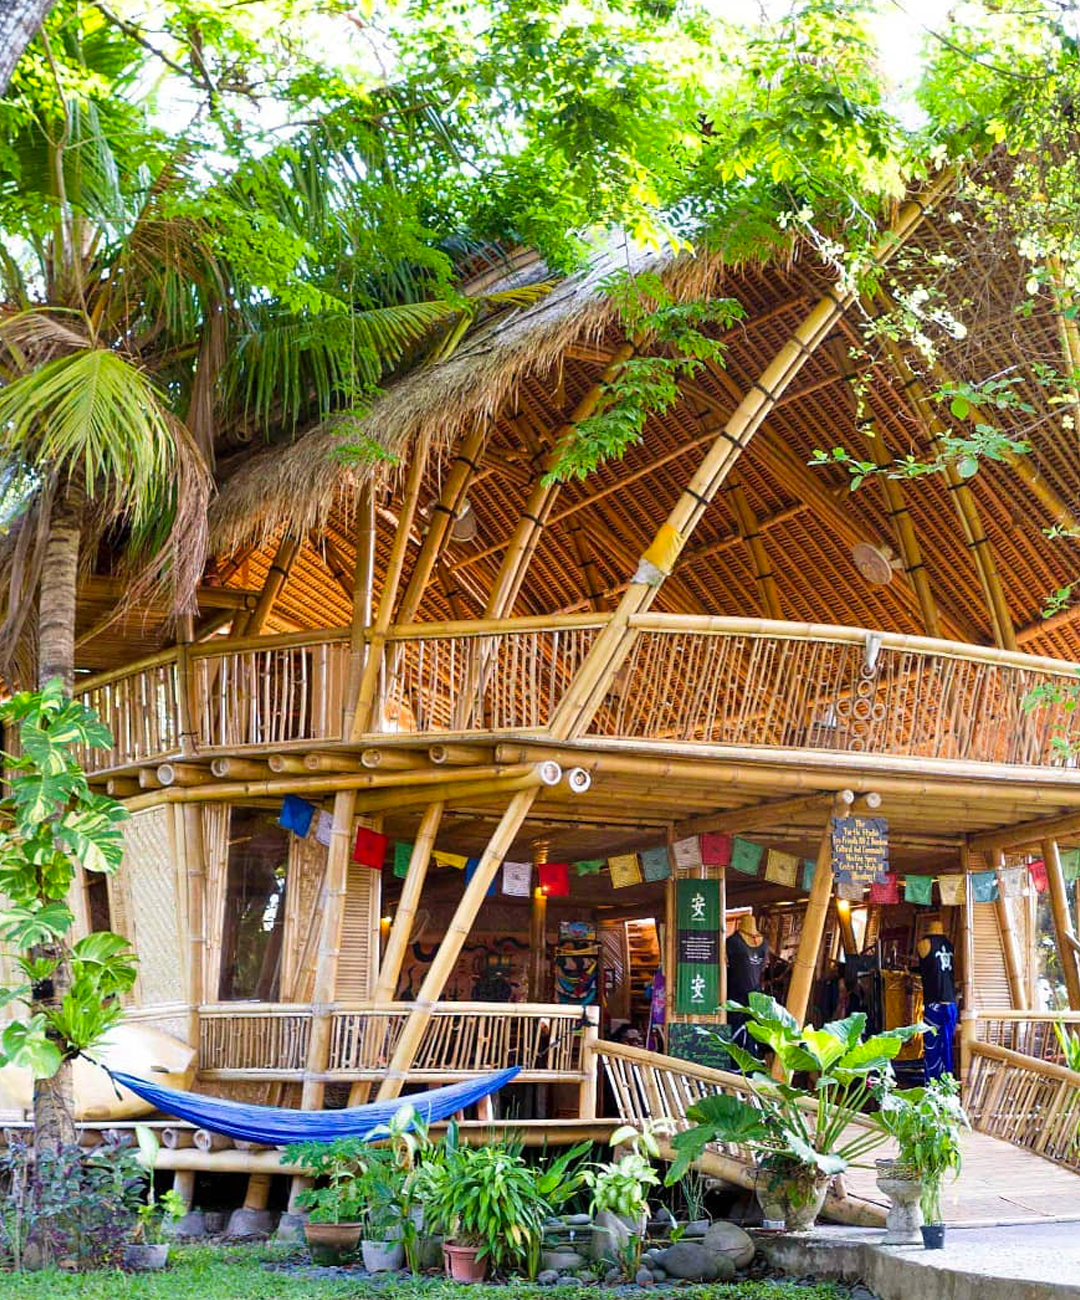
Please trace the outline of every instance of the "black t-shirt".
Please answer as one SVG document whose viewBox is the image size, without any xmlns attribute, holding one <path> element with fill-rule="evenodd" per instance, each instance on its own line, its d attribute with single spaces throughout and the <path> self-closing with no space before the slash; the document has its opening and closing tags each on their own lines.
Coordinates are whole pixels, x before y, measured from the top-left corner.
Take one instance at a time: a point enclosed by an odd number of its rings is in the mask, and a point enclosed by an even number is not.
<svg viewBox="0 0 1080 1300">
<path fill-rule="evenodd" d="M 763 974 L 768 957 L 768 942 L 763 938 L 757 947 L 750 944 L 737 931 L 726 939 L 726 953 L 728 973 L 727 990 L 729 999 L 745 1004 L 749 993 L 760 989 Z"/>
<path fill-rule="evenodd" d="M 940 935 L 930 935 L 927 939 L 929 951 L 925 957 L 920 956 L 919 963 L 924 1003 L 955 1003 L 954 960 L 954 947 L 948 939 Z"/>
</svg>

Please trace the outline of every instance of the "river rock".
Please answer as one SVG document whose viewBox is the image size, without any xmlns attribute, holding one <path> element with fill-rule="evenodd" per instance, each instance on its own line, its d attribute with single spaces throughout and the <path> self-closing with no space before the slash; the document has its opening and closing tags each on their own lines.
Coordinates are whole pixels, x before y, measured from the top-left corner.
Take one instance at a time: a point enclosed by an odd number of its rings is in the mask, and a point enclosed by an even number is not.
<svg viewBox="0 0 1080 1300">
<path fill-rule="evenodd" d="M 553 1270 L 559 1273 L 571 1272 L 580 1268 L 585 1262 L 584 1257 L 576 1251 L 559 1249 L 543 1249 L 541 1253 L 541 1265 L 543 1270 Z"/>
<path fill-rule="evenodd" d="M 638 1286 L 645 1287 L 652 1286 L 654 1282 L 653 1275 L 649 1269 L 643 1267 L 639 1268 L 635 1276 L 635 1281 Z"/>
<path fill-rule="evenodd" d="M 623 1276 L 622 1271 L 618 1266 L 612 1266 L 604 1275 L 604 1283 L 609 1286 L 617 1284 L 621 1281 Z"/>
<path fill-rule="evenodd" d="M 565 1225 L 573 1227 L 588 1226 L 592 1223 L 592 1216 L 586 1213 L 564 1215 L 561 1221 Z"/>
<path fill-rule="evenodd" d="M 711 1253 L 729 1258 L 738 1270 L 748 1266 L 755 1254 L 755 1244 L 747 1233 L 737 1225 L 724 1221 L 717 1221 L 709 1227 L 702 1240 L 703 1247 Z"/>
<path fill-rule="evenodd" d="M 692 1221 L 685 1226 L 682 1236 L 683 1239 L 696 1239 L 705 1237 L 711 1225 L 711 1221 L 707 1219 Z"/>
<path fill-rule="evenodd" d="M 629 1227 L 618 1215 L 606 1210 L 601 1210 L 594 1216 L 591 1252 L 593 1260 L 617 1260 L 623 1257 L 630 1240 L 631 1233 Z"/>
<path fill-rule="evenodd" d="M 691 1281 L 727 1281 L 733 1278 L 736 1270 L 734 1262 L 726 1255 L 718 1254 L 706 1249 L 703 1241 L 679 1241 L 663 1252 L 658 1264 L 670 1277 Z"/>
<path fill-rule="evenodd" d="M 543 1270 L 537 1276 L 536 1280 L 539 1286 L 552 1286 L 557 1284 L 559 1280 L 559 1273 L 555 1270 Z"/>
<path fill-rule="evenodd" d="M 652 1275 L 655 1282 L 659 1283 L 667 1280 L 668 1275 L 662 1267 L 657 1266 L 651 1269 Z"/>
</svg>

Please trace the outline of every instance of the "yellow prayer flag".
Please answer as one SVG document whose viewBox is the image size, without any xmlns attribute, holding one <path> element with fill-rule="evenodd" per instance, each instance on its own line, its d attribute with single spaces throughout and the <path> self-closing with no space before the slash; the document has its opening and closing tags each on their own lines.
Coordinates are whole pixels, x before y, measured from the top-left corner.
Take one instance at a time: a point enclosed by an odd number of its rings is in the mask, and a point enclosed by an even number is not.
<svg viewBox="0 0 1080 1300">
<path fill-rule="evenodd" d="M 432 856 L 438 866 L 451 867 L 458 870 L 464 870 L 468 861 L 467 857 L 460 855 L 438 850 L 434 850 Z"/>
<path fill-rule="evenodd" d="M 608 864 L 612 886 L 616 888 L 623 888 L 642 883 L 642 876 L 637 853 L 614 856 L 608 859 Z"/>
<path fill-rule="evenodd" d="M 791 888 L 795 888 L 800 861 L 797 856 L 769 848 L 766 861 L 765 874 L 766 880 Z"/>
</svg>

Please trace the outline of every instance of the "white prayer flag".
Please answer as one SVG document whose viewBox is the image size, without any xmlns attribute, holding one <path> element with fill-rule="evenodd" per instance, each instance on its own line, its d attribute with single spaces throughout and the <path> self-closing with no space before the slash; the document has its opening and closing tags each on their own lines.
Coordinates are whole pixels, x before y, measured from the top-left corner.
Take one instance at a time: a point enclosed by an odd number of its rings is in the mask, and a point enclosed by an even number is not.
<svg viewBox="0 0 1080 1300">
<path fill-rule="evenodd" d="M 528 862 L 503 861 L 502 890 L 505 895 L 519 897 L 529 897 L 531 892 L 532 864 Z"/>
<path fill-rule="evenodd" d="M 315 840 L 320 844 L 329 847 L 331 842 L 331 834 L 333 822 L 332 815 L 325 811 L 319 811 L 317 815 L 314 833 Z"/>
<path fill-rule="evenodd" d="M 691 836 L 677 841 L 673 845 L 674 858 L 677 868 L 683 870 L 696 869 L 702 867 L 701 841 L 699 836 Z"/>
</svg>

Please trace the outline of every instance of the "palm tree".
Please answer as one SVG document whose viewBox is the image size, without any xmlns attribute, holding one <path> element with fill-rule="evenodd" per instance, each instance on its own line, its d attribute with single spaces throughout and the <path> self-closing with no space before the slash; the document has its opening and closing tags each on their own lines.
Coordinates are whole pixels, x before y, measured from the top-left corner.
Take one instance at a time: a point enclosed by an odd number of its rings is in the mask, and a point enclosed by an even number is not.
<svg viewBox="0 0 1080 1300">
<path fill-rule="evenodd" d="M 0 8 L 0 95 L 6 90 L 16 64 L 24 49 L 34 38 L 53 5 L 54 0 L 6 0 Z"/>
</svg>

